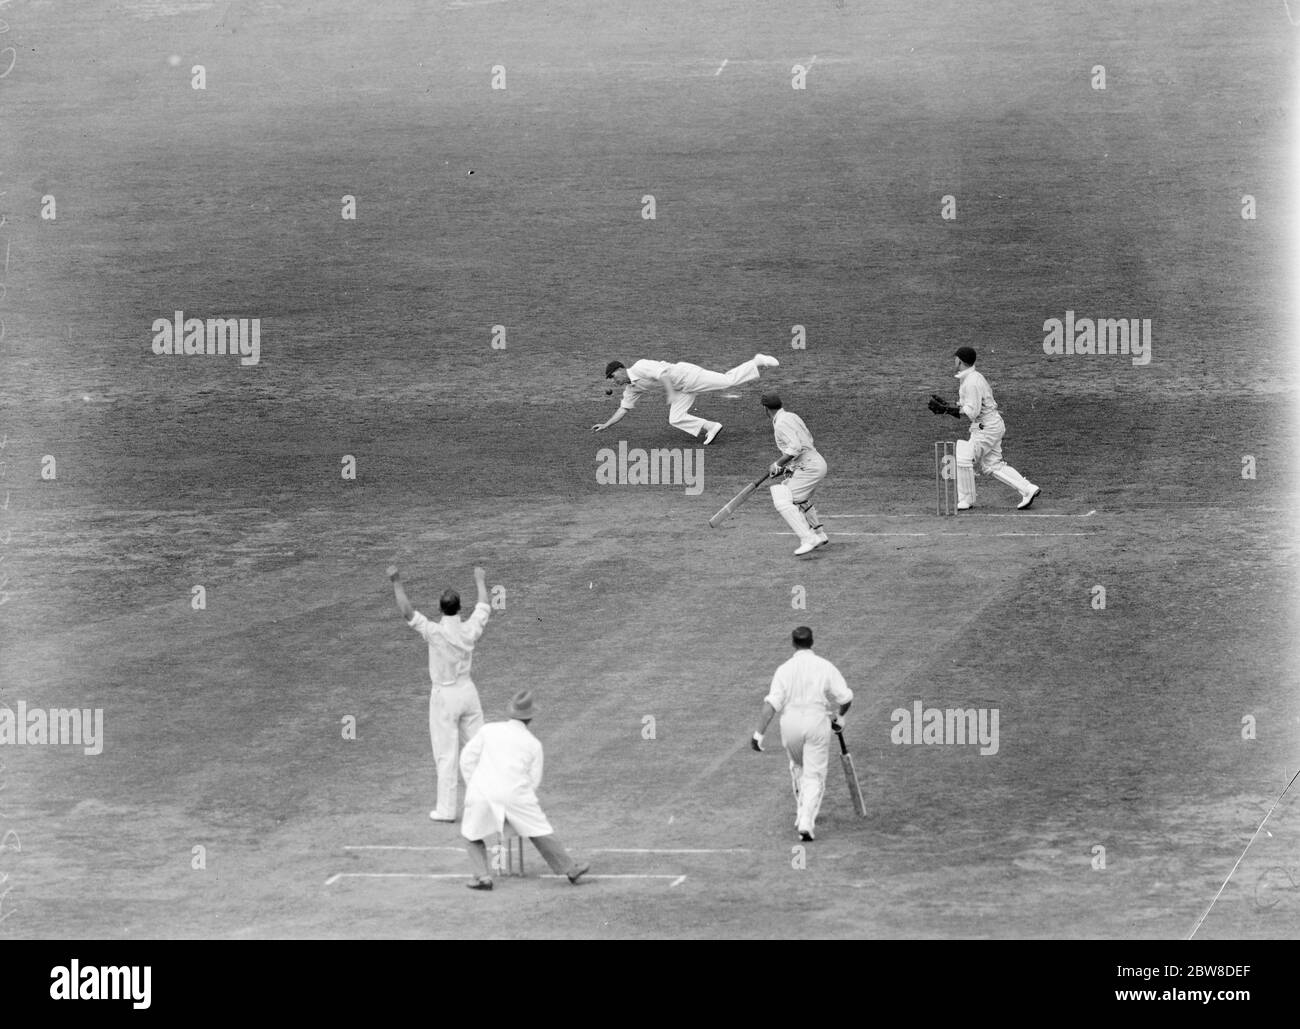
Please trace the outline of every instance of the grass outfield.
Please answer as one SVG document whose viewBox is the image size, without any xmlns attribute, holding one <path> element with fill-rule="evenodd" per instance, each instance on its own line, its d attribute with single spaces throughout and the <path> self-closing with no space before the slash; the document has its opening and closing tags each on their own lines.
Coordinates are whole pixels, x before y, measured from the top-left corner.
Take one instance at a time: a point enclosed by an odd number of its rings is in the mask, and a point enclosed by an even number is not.
<svg viewBox="0 0 1300 1029">
<path fill-rule="evenodd" d="M 1280 5 L 841 3 L 514 3 L 284 5 L 34 5 L 6 14 L 20 55 L 2 84 L 12 110 L 0 351 L 4 484 L 0 706 L 103 708 L 104 748 L 5 746 L 1 827 L 22 841 L 1 855 L 0 931 L 19 938 L 234 937 L 571 937 L 1170 938 L 1189 934 L 1297 767 L 1293 282 L 1287 249 L 1297 218 L 1288 172 L 1295 38 Z M 383 568 L 397 562 L 421 611 L 483 563 L 500 599 L 473 665 L 489 719 L 523 686 L 536 690 L 546 761 L 542 806 L 595 878 L 580 889 L 537 873 L 471 894 L 455 827 L 433 825 L 425 646 L 398 616 Z M 747 746 L 768 681 L 802 622 L 856 691 L 849 727 L 869 812 L 858 820 L 833 759 L 816 841 L 800 851 L 776 729 L 761 756 Z M 597 485 L 601 447 L 691 447 L 652 397 L 607 434 L 589 431 L 615 409 L 598 381 L 609 358 L 689 360 L 723 371 L 758 351 L 781 357 L 761 382 L 696 404 L 727 428 L 703 454 L 704 488 Z M 957 519 L 934 516 L 931 445 L 956 427 L 924 410 L 930 392 L 951 392 L 951 353 L 971 344 L 1007 418 L 1006 459 L 1045 491 L 1030 512 L 1015 513 L 1012 490 L 981 477 L 979 510 Z M 801 561 L 764 491 L 716 531 L 706 519 L 776 455 L 757 394 L 771 387 L 806 420 L 831 469 L 817 496 L 832 545 Z M 1294 936 L 1300 815 L 1294 788 L 1270 816 L 1196 936 L 1240 939 Z M 180 309 L 189 316 L 261 318 L 261 360 L 154 355 L 151 324 Z M 892 742 L 892 713 L 915 704 L 999 711 L 998 751 Z M 1152 358 L 1044 355 L 1044 321 L 1078 317 L 1152 319 Z"/>
</svg>

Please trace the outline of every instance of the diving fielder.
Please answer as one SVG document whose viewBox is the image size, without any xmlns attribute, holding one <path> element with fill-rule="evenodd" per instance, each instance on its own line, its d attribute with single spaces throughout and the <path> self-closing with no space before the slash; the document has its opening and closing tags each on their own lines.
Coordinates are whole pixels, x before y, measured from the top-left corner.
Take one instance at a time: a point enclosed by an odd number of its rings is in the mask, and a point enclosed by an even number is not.
<svg viewBox="0 0 1300 1029">
<path fill-rule="evenodd" d="M 770 466 L 769 473 L 775 477 L 784 471 L 791 474 L 788 481 L 769 487 L 774 507 L 799 538 L 800 544 L 794 553 L 798 557 L 830 542 L 811 499 L 815 489 L 827 472 L 826 462 L 815 448 L 813 438 L 802 419 L 792 412 L 785 410 L 780 397 L 774 393 L 765 393 L 760 399 L 772 422 L 776 445 L 783 455 Z"/>
<path fill-rule="evenodd" d="M 964 346 L 955 351 L 954 365 L 959 385 L 958 405 L 953 405 L 933 394 L 927 407 L 936 414 L 948 414 L 956 418 L 966 417 L 971 423 L 969 440 L 956 440 L 957 511 L 965 511 L 974 506 L 976 498 L 975 467 L 977 463 L 981 472 L 990 475 L 1021 493 L 1017 509 L 1028 509 L 1042 491 L 1003 460 L 1001 448 L 1005 425 L 988 383 L 982 374 L 974 369 L 977 355 L 973 348 Z"/>
<path fill-rule="evenodd" d="M 853 695 L 841 674 L 832 663 L 812 652 L 813 634 L 808 626 L 800 626 L 791 633 L 795 654 L 777 669 L 763 704 L 759 726 L 751 738 L 751 748 L 761 753 L 763 737 L 773 717 L 779 712 L 781 739 L 787 752 L 796 807 L 796 830 L 803 841 L 813 841 L 816 818 L 823 798 L 829 758 L 831 731 L 842 731 L 844 718 L 852 703 Z"/>
<path fill-rule="evenodd" d="M 483 633 L 491 610 L 484 569 L 475 566 L 474 573 L 477 589 L 477 602 L 471 615 L 463 621 L 458 617 L 461 606 L 460 595 L 453 589 L 445 590 L 438 603 L 443 617 L 435 623 L 414 609 L 407 597 L 396 566 L 389 566 L 387 573 L 393 584 L 396 602 L 408 625 L 422 636 L 428 644 L 429 669 L 432 685 L 429 702 L 429 730 L 437 771 L 437 806 L 428 816 L 435 822 L 455 822 L 457 813 L 460 749 L 476 735 L 483 725 L 483 713 L 479 696 L 470 674 L 474 646 Z"/>
<path fill-rule="evenodd" d="M 635 407 L 642 395 L 658 384 L 664 389 L 669 407 L 669 424 L 695 437 L 704 434 L 703 445 L 707 445 L 715 439 L 722 427 L 721 422 L 712 422 L 689 413 L 699 394 L 732 388 L 759 379 L 761 368 L 780 366 L 776 357 L 756 353 L 752 359 L 724 373 L 714 372 L 688 362 L 673 363 L 642 359 L 628 368 L 618 361 L 610 361 L 605 370 L 605 378 L 614 382 L 606 388 L 607 395 L 612 395 L 615 384 L 624 387 L 620 408 L 605 422 L 592 426 L 593 431 L 600 432 L 618 422 Z"/>
</svg>

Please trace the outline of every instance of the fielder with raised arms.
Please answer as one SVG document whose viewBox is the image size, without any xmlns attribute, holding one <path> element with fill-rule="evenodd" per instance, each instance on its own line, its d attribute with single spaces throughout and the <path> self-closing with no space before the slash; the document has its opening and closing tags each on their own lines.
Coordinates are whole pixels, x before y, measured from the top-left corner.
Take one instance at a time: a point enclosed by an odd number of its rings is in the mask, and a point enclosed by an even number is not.
<svg viewBox="0 0 1300 1029">
<path fill-rule="evenodd" d="M 454 822 L 457 816 L 460 748 L 470 741 L 483 726 L 483 713 L 478 692 L 470 676 L 474 646 L 483 633 L 491 611 L 484 568 L 474 567 L 474 574 L 477 590 L 477 602 L 471 615 L 462 622 L 460 595 L 453 589 L 445 590 L 438 603 L 442 616 L 438 622 L 433 622 L 415 609 L 407 597 L 396 566 L 389 566 L 386 573 L 393 585 L 396 603 L 407 624 L 424 638 L 428 646 L 428 663 L 431 685 L 428 714 L 431 744 L 437 770 L 437 805 L 428 817 L 437 822 Z"/>
<path fill-rule="evenodd" d="M 935 414 L 948 414 L 956 418 L 966 417 L 971 423 L 969 440 L 956 440 L 955 453 L 956 461 L 957 511 L 965 511 L 974 506 L 976 498 L 975 467 L 1017 490 L 1021 494 L 1017 509 L 1028 509 L 1041 492 L 1040 488 L 1029 481 L 1003 460 L 1001 446 L 1006 427 L 987 381 L 974 367 L 977 356 L 974 348 L 963 346 L 955 352 L 954 364 L 959 385 L 958 405 L 952 405 L 936 394 L 931 397 L 928 407 Z"/>
</svg>

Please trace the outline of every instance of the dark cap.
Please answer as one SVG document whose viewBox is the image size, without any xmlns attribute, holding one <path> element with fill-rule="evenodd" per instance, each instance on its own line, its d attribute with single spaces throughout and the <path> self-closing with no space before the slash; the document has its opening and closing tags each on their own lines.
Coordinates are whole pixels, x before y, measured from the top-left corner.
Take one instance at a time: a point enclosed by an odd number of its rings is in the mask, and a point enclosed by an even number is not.
<svg viewBox="0 0 1300 1029">
<path fill-rule="evenodd" d="M 616 370 L 626 367 L 622 364 L 624 363 L 615 360 L 608 363 L 605 372 L 605 378 L 611 378 Z"/>
<path fill-rule="evenodd" d="M 959 348 L 955 351 L 955 355 L 967 365 L 972 367 L 976 362 L 976 351 L 967 345 Z"/>
<path fill-rule="evenodd" d="M 760 401 L 764 407 L 773 410 L 782 408 L 783 406 L 781 399 L 778 394 L 771 392 L 762 394 Z"/>
<path fill-rule="evenodd" d="M 800 626 L 793 630 L 792 635 L 792 641 L 795 646 L 801 648 L 811 648 L 813 644 L 813 634 L 811 628 L 806 626 Z"/>
</svg>

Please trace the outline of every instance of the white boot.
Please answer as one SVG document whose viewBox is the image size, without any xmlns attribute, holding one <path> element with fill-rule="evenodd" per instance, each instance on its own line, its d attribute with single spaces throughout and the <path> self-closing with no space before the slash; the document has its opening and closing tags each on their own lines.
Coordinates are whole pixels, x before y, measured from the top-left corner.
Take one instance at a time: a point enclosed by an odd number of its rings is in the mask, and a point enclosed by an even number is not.
<svg viewBox="0 0 1300 1029">
<path fill-rule="evenodd" d="M 1006 464 L 991 473 L 995 478 L 1020 492 L 1021 498 L 1018 508 L 1023 509 L 1028 507 L 1036 496 L 1041 492 L 1039 488 L 1026 479 L 1012 467 Z"/>
<path fill-rule="evenodd" d="M 814 506 L 809 503 L 799 508 L 803 511 L 806 520 L 817 541 L 819 546 L 829 544 L 829 537 L 824 530 L 824 526 Z"/>
</svg>

